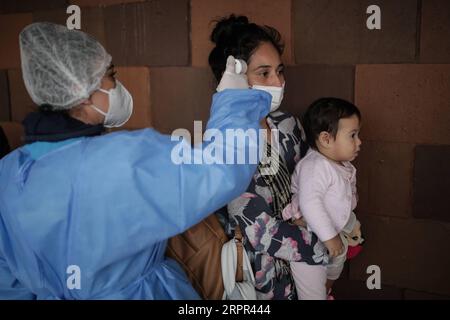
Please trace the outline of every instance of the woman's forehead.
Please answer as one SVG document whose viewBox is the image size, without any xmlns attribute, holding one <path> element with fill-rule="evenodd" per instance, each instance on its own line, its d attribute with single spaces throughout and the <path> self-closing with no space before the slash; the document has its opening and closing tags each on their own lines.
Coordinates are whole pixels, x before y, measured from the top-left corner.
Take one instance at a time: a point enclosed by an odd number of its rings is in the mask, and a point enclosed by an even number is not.
<svg viewBox="0 0 450 320">
<path fill-rule="evenodd" d="M 249 60 L 249 64 L 256 68 L 260 66 L 266 66 L 277 67 L 282 63 L 281 58 L 278 52 L 272 44 L 267 42 L 262 42 L 253 53 Z"/>
</svg>

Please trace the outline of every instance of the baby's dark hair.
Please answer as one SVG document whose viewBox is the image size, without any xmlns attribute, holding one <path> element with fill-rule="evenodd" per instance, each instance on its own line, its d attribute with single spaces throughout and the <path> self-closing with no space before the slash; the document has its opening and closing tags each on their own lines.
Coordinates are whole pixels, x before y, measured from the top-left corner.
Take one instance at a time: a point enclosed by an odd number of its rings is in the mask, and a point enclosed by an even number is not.
<svg viewBox="0 0 450 320">
<path fill-rule="evenodd" d="M 345 100 L 331 97 L 323 98 L 317 100 L 310 105 L 303 117 L 302 125 L 303 125 L 305 132 L 307 141 L 310 147 L 317 150 L 316 140 L 322 131 L 330 133 L 335 139 L 338 131 L 339 120 L 343 118 L 348 118 L 354 115 L 356 115 L 361 122 L 361 113 L 355 105 Z"/>
<path fill-rule="evenodd" d="M 281 35 L 277 30 L 269 26 L 261 26 L 254 23 L 249 23 L 247 16 L 236 16 L 232 14 L 228 17 L 223 18 L 217 22 L 211 34 L 210 39 L 215 45 L 208 58 L 209 64 L 217 80 L 219 82 L 226 67 L 226 61 L 229 55 L 233 55 L 235 58 L 242 59 L 248 63 L 250 57 L 258 46 L 263 42 L 267 42 L 272 44 L 281 56 L 284 46 L 281 41 Z"/>
</svg>

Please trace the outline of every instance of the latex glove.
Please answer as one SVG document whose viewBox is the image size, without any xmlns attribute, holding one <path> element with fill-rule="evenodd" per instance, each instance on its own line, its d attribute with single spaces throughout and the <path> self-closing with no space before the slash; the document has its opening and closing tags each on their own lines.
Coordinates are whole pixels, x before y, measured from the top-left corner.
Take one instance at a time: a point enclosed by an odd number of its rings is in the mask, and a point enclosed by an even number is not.
<svg viewBox="0 0 450 320">
<path fill-rule="evenodd" d="M 249 87 L 248 80 L 246 74 L 247 69 L 247 65 L 245 61 L 240 59 L 236 59 L 231 55 L 227 57 L 226 69 L 224 73 L 216 90 L 218 92 L 222 91 L 226 89 L 248 89 Z"/>
</svg>

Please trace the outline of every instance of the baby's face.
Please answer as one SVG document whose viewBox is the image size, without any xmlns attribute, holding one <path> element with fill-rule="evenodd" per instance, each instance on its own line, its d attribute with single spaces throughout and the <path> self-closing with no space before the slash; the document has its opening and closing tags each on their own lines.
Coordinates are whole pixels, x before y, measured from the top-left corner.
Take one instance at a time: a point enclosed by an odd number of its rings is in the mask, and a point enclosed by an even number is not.
<svg viewBox="0 0 450 320">
<path fill-rule="evenodd" d="M 331 150 L 334 160 L 339 161 L 353 161 L 357 156 L 361 145 L 361 141 L 359 137 L 360 127 L 360 123 L 359 118 L 355 115 L 348 118 L 344 118 L 339 120 L 338 132 L 332 146 L 332 150 Z"/>
</svg>

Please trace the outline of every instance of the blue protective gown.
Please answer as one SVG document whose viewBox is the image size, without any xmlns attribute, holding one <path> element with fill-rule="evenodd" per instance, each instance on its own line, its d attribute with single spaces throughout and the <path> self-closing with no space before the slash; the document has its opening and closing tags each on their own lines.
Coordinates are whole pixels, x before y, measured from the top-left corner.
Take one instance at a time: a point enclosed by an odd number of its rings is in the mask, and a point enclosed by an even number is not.
<svg viewBox="0 0 450 320">
<path fill-rule="evenodd" d="M 54 143 L 36 142 L 15 150 L 0 161 L 0 298 L 29 299 L 199 299 L 182 270 L 176 262 L 165 257 L 166 242 L 168 238 L 182 232 L 245 191 L 256 168 L 256 164 L 235 165 L 225 164 L 174 164 L 171 160 L 171 153 L 175 145 L 181 143 L 150 129 L 129 132 L 125 131 L 94 137 L 77 138 Z M 256 90 L 226 90 L 214 95 L 208 128 L 215 128 L 223 132 L 227 129 L 258 129 L 260 120 L 268 113 L 271 98 L 269 94 Z M 210 143 L 227 143 L 218 139 Z M 237 144 L 234 149 L 243 147 Z"/>
</svg>

